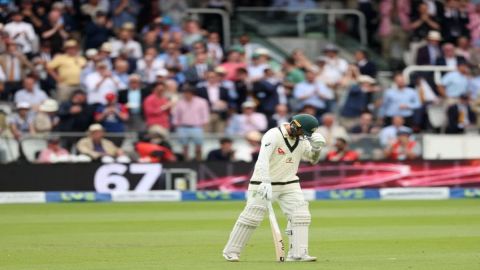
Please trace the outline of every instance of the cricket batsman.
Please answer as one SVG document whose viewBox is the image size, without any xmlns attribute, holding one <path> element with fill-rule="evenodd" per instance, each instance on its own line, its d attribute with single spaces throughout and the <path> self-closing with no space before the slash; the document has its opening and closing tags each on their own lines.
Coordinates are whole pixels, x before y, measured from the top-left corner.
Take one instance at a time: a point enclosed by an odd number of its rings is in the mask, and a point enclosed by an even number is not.
<svg viewBox="0 0 480 270">
<path fill-rule="evenodd" d="M 267 211 L 267 202 L 271 200 L 278 201 L 282 211 L 286 216 L 288 221 L 286 233 L 289 239 L 289 248 L 286 261 L 315 261 L 316 257 L 308 255 L 308 231 L 311 220 L 308 203 L 305 199 L 299 183 L 297 172 L 301 160 L 306 160 L 314 164 L 319 162 L 321 149 L 325 146 L 326 142 L 323 136 L 315 131 L 319 125 L 318 120 L 313 116 L 306 114 L 299 114 L 293 117 L 292 121 L 271 129 L 266 132 L 262 138 L 260 151 L 248 189 L 247 203 L 243 211 L 238 218 L 231 233 L 228 241 L 223 251 L 224 258 L 228 261 L 234 262 L 239 261 L 240 254 L 254 231 L 261 223 Z"/>
</svg>

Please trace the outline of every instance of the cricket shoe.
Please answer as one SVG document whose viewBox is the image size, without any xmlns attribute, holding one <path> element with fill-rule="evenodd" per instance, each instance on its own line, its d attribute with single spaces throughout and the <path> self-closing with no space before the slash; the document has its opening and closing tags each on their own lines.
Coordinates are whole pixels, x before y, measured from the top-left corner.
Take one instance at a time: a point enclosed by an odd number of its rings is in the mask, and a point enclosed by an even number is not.
<svg viewBox="0 0 480 270">
<path fill-rule="evenodd" d="M 234 253 L 223 253 L 223 256 L 227 261 L 232 262 L 238 262 L 239 260 L 239 255 Z"/>
<path fill-rule="evenodd" d="M 312 262 L 317 260 L 317 257 L 311 256 L 305 254 L 301 257 L 294 257 L 289 255 L 286 259 L 287 262 Z"/>
</svg>

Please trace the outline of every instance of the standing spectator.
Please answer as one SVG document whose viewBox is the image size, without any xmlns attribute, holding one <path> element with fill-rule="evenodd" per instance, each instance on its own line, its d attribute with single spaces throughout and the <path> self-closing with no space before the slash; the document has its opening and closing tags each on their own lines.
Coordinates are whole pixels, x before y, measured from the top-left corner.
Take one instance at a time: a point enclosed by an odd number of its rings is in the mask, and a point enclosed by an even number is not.
<svg viewBox="0 0 480 270">
<path fill-rule="evenodd" d="M 476 3 L 474 8 L 475 9 L 470 12 L 469 17 L 469 23 L 467 26 L 470 31 L 470 35 L 472 42 L 472 43 L 479 42 L 480 40 L 480 3 Z"/>
<path fill-rule="evenodd" d="M 238 112 L 241 111 L 241 104 L 247 100 L 247 98 L 251 97 L 252 93 L 252 86 L 250 82 L 248 80 L 248 72 L 247 70 L 243 68 L 238 68 L 236 74 L 236 78 L 237 78 L 234 82 L 234 88 L 236 92 L 237 98 L 235 101 L 235 108 Z"/>
<path fill-rule="evenodd" d="M 342 119 L 341 120 L 342 124 L 350 129 L 356 122 L 357 124 L 358 119 L 363 112 L 368 111 L 368 106 L 373 99 L 372 94 L 376 91 L 376 87 L 373 85 L 377 82 L 373 78 L 367 75 L 362 75 L 358 77 L 358 83 L 352 85 L 348 91 L 346 100 L 342 109 L 341 112 Z"/>
<path fill-rule="evenodd" d="M 392 122 L 392 117 L 397 116 L 401 116 L 405 118 L 408 126 L 413 125 L 413 118 L 415 110 L 420 108 L 421 104 L 420 99 L 417 92 L 413 89 L 407 86 L 404 79 L 403 75 L 400 73 L 394 76 L 394 84 L 392 88 L 386 90 L 383 97 L 383 102 L 382 107 L 385 124 L 388 125 Z"/>
<path fill-rule="evenodd" d="M 206 81 L 201 83 L 197 85 L 197 95 L 205 99 L 209 103 L 210 111 L 210 121 L 206 129 L 207 132 L 211 132 L 222 133 L 225 131 L 225 123 L 227 116 L 227 112 L 230 101 L 230 98 L 228 90 L 220 84 L 220 76 L 214 71 L 208 71 L 206 75 Z"/>
<path fill-rule="evenodd" d="M 139 13 L 141 6 L 138 0 L 113 0 L 110 4 L 110 9 L 113 16 L 113 25 L 116 30 L 126 23 L 131 23 L 136 26 L 137 21 L 137 17 Z"/>
<path fill-rule="evenodd" d="M 127 60 L 120 58 L 116 58 L 114 62 L 114 69 L 112 73 L 114 77 L 118 78 L 124 88 L 123 89 L 125 88 L 128 83 L 129 75 L 129 63 Z"/>
<path fill-rule="evenodd" d="M 357 134 L 374 134 L 378 133 L 379 129 L 373 123 L 373 116 L 372 114 L 368 112 L 363 112 L 360 117 L 359 124 L 352 127 L 350 131 L 350 133 Z"/>
<path fill-rule="evenodd" d="M 24 136 L 30 134 L 36 134 L 33 125 L 33 115 L 30 110 L 30 105 L 25 102 L 21 102 L 16 105 L 17 112 L 11 115 L 8 120 L 7 119 L 10 129 L 10 130 L 16 140 L 20 140 Z"/>
<path fill-rule="evenodd" d="M 113 162 L 117 157 L 117 161 L 125 161 L 124 151 L 116 146 L 114 143 L 109 140 L 104 138 L 105 133 L 103 127 L 99 124 L 91 124 L 88 129 L 88 135 L 77 142 L 76 146 L 78 150 L 79 154 L 86 155 L 95 161 L 109 162 Z"/>
<path fill-rule="evenodd" d="M 398 132 L 397 139 L 392 144 L 388 145 L 384 152 L 386 157 L 390 159 L 397 160 L 409 160 L 416 159 L 419 155 L 421 150 L 419 146 L 413 138 L 411 138 L 411 133 L 407 130 L 401 130 Z"/>
<path fill-rule="evenodd" d="M 108 12 L 108 8 L 102 4 L 100 0 L 87 0 L 80 8 L 82 15 L 86 17 L 87 19 L 94 20 L 95 16 L 98 12 L 102 12 L 106 13 Z"/>
<path fill-rule="evenodd" d="M 291 57 L 287 57 L 289 58 L 286 58 L 283 64 L 283 70 L 285 74 L 285 79 L 288 83 L 295 84 L 299 83 L 305 80 L 305 75 L 303 71 L 295 65 L 295 60 Z"/>
<path fill-rule="evenodd" d="M 440 25 L 435 17 L 429 14 L 428 4 L 422 2 L 417 6 L 418 13 L 412 16 L 410 24 L 411 38 L 412 41 L 421 41 L 427 37 L 429 31 L 433 30 L 440 31 Z"/>
<path fill-rule="evenodd" d="M 264 74 L 262 78 L 257 82 L 253 84 L 253 94 L 258 102 L 258 112 L 262 113 L 266 115 L 268 119 L 274 114 L 276 105 L 279 104 L 279 98 L 278 89 L 281 84 L 280 83 L 277 78 L 275 78 L 274 73 L 270 68 L 264 69 Z"/>
<path fill-rule="evenodd" d="M 164 96 L 165 92 L 165 82 L 161 82 L 156 84 L 154 88 L 152 93 L 144 100 L 143 105 L 144 113 L 146 121 L 147 126 L 158 125 L 166 129 L 170 129 L 170 109 L 171 105 L 168 99 Z"/>
<path fill-rule="evenodd" d="M 441 36 L 439 32 L 437 31 L 429 31 L 427 37 L 427 45 L 424 46 L 419 48 L 417 52 L 416 63 L 418 65 L 435 65 L 437 60 L 437 58 L 441 57 L 441 52 L 439 44 L 441 40 Z"/>
<path fill-rule="evenodd" d="M 36 78 L 32 75 L 27 75 L 23 81 L 23 89 L 16 92 L 14 98 L 14 102 L 17 103 L 24 102 L 29 103 L 33 111 L 38 111 L 39 106 L 45 101 L 48 97 L 44 91 L 38 88 L 38 85 L 36 85 Z"/>
<path fill-rule="evenodd" d="M 57 114 L 59 107 L 57 101 L 53 99 L 47 99 L 39 106 L 39 112 L 36 113 L 33 120 L 33 126 L 37 134 L 48 133 L 55 129 L 58 126 L 60 119 Z"/>
<path fill-rule="evenodd" d="M 275 108 L 275 112 L 273 115 L 269 120 L 268 126 L 267 130 L 268 129 L 279 126 L 282 124 L 290 121 L 291 116 L 288 109 L 288 106 L 284 104 L 278 104 Z"/>
<path fill-rule="evenodd" d="M 333 44 L 327 44 L 323 50 L 326 63 L 324 69 L 326 69 L 329 71 L 323 71 L 328 73 L 331 77 L 327 84 L 335 85 L 340 82 L 341 79 L 347 71 L 349 66 L 346 60 L 338 56 L 338 47 Z"/>
<path fill-rule="evenodd" d="M 80 78 L 82 70 L 86 63 L 86 59 L 78 54 L 78 43 L 74 40 L 67 40 L 64 45 L 65 53 L 56 55 L 52 61 L 46 65 L 49 73 L 57 83 L 57 100 L 62 101 L 68 100 L 74 90 L 78 89 L 80 85 Z"/>
<path fill-rule="evenodd" d="M 316 108 L 317 112 L 317 116 L 321 116 L 323 113 L 327 112 L 327 101 L 332 100 L 334 97 L 333 91 L 320 81 L 316 80 L 316 73 L 312 70 L 306 70 L 306 80 L 300 83 L 296 84 L 293 94 L 295 98 L 299 101 L 298 108 L 302 108 L 306 105 L 310 105 Z"/>
<path fill-rule="evenodd" d="M 86 84 L 88 103 L 91 104 L 105 104 L 108 102 L 105 98 L 108 93 L 116 94 L 120 89 L 127 88 L 120 80 L 117 76 L 113 75 L 104 62 L 100 62 L 96 64 L 96 72 L 90 73 L 86 78 Z"/>
<path fill-rule="evenodd" d="M 86 93 L 81 90 L 77 90 L 73 92 L 73 93 L 69 101 L 61 103 L 58 113 L 59 118 L 60 116 L 60 122 L 58 127 L 58 131 L 65 132 L 82 132 L 86 131 L 89 126 L 93 121 L 93 117 L 95 109 L 91 106 L 87 104 L 87 98 Z"/>
<path fill-rule="evenodd" d="M 243 113 L 235 115 L 230 119 L 229 124 L 227 128 L 226 133 L 230 135 L 246 135 L 248 132 L 253 131 L 262 132 L 266 130 L 268 125 L 267 119 L 264 114 L 255 111 L 256 104 L 251 101 L 247 101 L 242 104 Z"/>
<path fill-rule="evenodd" d="M 395 116 L 392 120 L 392 124 L 382 129 L 381 130 L 379 134 L 379 139 L 382 146 L 386 146 L 392 143 L 397 137 L 397 133 L 402 130 L 405 131 L 411 132 L 410 128 L 404 125 L 405 121 L 403 117 L 399 116 Z"/>
<path fill-rule="evenodd" d="M 468 37 L 462 36 L 457 39 L 457 46 L 455 50 L 455 54 L 460 57 L 462 57 L 468 62 L 472 61 L 471 60 L 471 43 Z"/>
<path fill-rule="evenodd" d="M 144 83 L 150 84 L 154 83 L 158 72 L 162 69 L 162 73 L 168 74 L 164 67 L 165 65 L 164 61 L 159 57 L 157 57 L 157 51 L 154 47 L 150 47 L 145 50 L 144 57 L 138 60 L 136 66 L 137 70 L 136 72 L 142 76 Z"/>
<path fill-rule="evenodd" d="M 445 43 L 442 47 L 443 54 L 441 57 L 437 58 L 436 64 L 438 65 L 445 66 L 453 68 L 456 68 L 459 62 L 466 62 L 466 59 L 462 56 L 460 56 L 456 55 L 455 51 L 455 47 L 453 44 L 449 43 Z"/>
<path fill-rule="evenodd" d="M 168 68 L 175 68 L 179 70 L 185 70 L 188 66 L 187 62 L 187 58 L 183 55 L 182 55 L 180 50 L 175 42 L 169 42 L 164 53 L 159 56 L 159 59 L 163 61 L 165 63 L 165 67 Z"/>
<path fill-rule="evenodd" d="M 182 44 L 183 45 L 188 48 L 191 48 L 194 43 L 202 40 L 203 36 L 202 35 L 202 29 L 201 29 L 198 21 L 193 19 L 188 19 L 188 20 L 184 22 Z"/>
<path fill-rule="evenodd" d="M 192 85 L 196 85 L 198 82 L 203 81 L 208 70 L 212 70 L 213 66 L 207 63 L 208 55 L 205 53 L 198 53 L 196 56 L 194 64 L 184 72 L 185 76 L 186 82 Z"/>
<path fill-rule="evenodd" d="M 231 81 L 235 81 L 236 79 L 236 72 L 238 68 L 246 68 L 246 63 L 243 61 L 242 56 L 245 52 L 243 48 L 240 46 L 236 45 L 231 47 L 228 52 L 226 61 L 220 65 L 226 72 L 226 79 Z"/>
<path fill-rule="evenodd" d="M 374 62 L 370 61 L 367 57 L 367 52 L 364 50 L 357 50 L 354 55 L 355 59 L 355 64 L 358 68 L 360 74 L 369 76 L 373 78 L 375 78 L 377 74 L 377 68 Z"/>
<path fill-rule="evenodd" d="M 456 0 L 446 0 L 444 7 L 444 14 L 442 14 L 442 24 L 441 28 L 444 39 L 448 42 L 454 43 L 458 37 L 466 35 L 467 36 L 470 34 L 467 28 L 468 22 L 468 15 L 466 10 L 462 10 L 460 6 L 460 1 Z"/>
<path fill-rule="evenodd" d="M 133 39 L 134 29 L 135 31 L 135 26 L 131 23 L 124 23 L 119 31 L 118 38 L 111 42 L 112 48 L 111 57 L 116 58 L 121 54 L 121 51 L 126 51 L 130 58 L 138 59 L 142 58 L 142 51 L 140 43 Z"/>
<path fill-rule="evenodd" d="M 330 148 L 334 147 L 334 140 L 339 137 L 342 138 L 348 138 L 348 136 L 347 132 L 345 128 L 337 124 L 335 118 L 334 114 L 327 113 L 323 115 L 322 120 L 322 124 L 316 131 L 324 136 L 326 140 L 326 146 Z"/>
<path fill-rule="evenodd" d="M 41 151 L 37 160 L 38 163 L 49 163 L 68 162 L 70 159 L 70 153 L 65 149 L 61 147 L 60 142 L 60 138 L 58 137 L 49 137 L 47 140 L 47 148 L 46 148 Z"/>
<path fill-rule="evenodd" d="M 469 78 L 468 78 L 470 71 L 467 63 L 463 62 L 459 62 L 457 65 L 457 70 L 448 73 L 443 76 L 440 83 L 437 87 L 439 92 L 442 97 L 446 97 L 448 102 L 451 104 L 455 103 L 461 95 L 467 93 Z"/>
<path fill-rule="evenodd" d="M 93 21 L 86 24 L 85 30 L 85 49 L 96 48 L 94 49 L 100 48 L 103 43 L 107 42 L 112 33 L 111 29 L 111 23 L 108 21 L 107 14 L 102 12 L 98 12 L 95 17 Z"/>
<path fill-rule="evenodd" d="M 335 148 L 327 153 L 326 159 L 327 161 L 336 162 L 347 162 L 356 161 L 359 159 L 359 155 L 356 151 L 348 149 L 348 143 L 346 138 L 338 137 L 335 142 Z"/>
<path fill-rule="evenodd" d="M 178 101 L 172 111 L 173 125 L 175 126 L 179 139 L 180 143 L 183 147 L 184 160 L 189 160 L 189 145 L 190 141 L 194 143 L 195 147 L 195 160 L 200 161 L 202 157 L 202 149 L 204 128 L 209 122 L 209 107 L 207 101 L 201 97 L 195 96 L 195 88 L 188 86 L 183 89 L 183 98 Z"/>
<path fill-rule="evenodd" d="M 406 48 L 410 23 L 409 19 L 410 1 L 396 0 L 382 0 L 379 6 L 380 20 L 378 34 L 381 40 L 382 48 L 382 56 L 386 59 L 401 59 L 402 55 Z M 399 47 L 401 51 L 393 51 L 394 45 Z"/>
<path fill-rule="evenodd" d="M 251 62 L 248 66 L 247 68 L 249 79 L 249 81 L 254 82 L 255 82 L 261 79 L 264 75 L 264 73 L 265 69 L 269 68 L 268 63 L 260 60 L 260 55 L 259 55 L 255 53 L 252 56 Z"/>
<path fill-rule="evenodd" d="M 6 41 L 6 52 L 0 55 L 0 65 L 3 72 L 5 76 L 4 91 L 0 93 L 0 99 L 4 100 L 8 100 L 14 95 L 16 91 L 22 87 L 22 80 L 25 76 L 28 70 L 33 70 L 34 67 L 22 53 L 18 51 L 18 44 L 13 41 Z"/>
<path fill-rule="evenodd" d="M 52 54 L 56 54 L 61 52 L 63 45 L 64 47 L 64 41 L 69 37 L 68 32 L 64 28 L 64 24 L 61 17 L 61 13 L 57 10 L 52 10 L 48 15 L 48 22 L 44 23 L 41 32 L 42 43 L 47 41 L 50 43 L 52 50 Z"/>
<path fill-rule="evenodd" d="M 207 160 L 208 161 L 224 161 L 228 162 L 233 161 L 235 152 L 234 153 L 233 146 L 233 141 L 229 138 L 222 138 L 218 141 L 220 142 L 220 147 L 221 148 L 212 150 L 208 153 Z"/>
<path fill-rule="evenodd" d="M 99 105 L 96 110 L 94 117 L 96 121 L 102 125 L 106 132 L 125 132 L 125 123 L 129 118 L 128 110 L 125 105 L 117 103 L 117 96 L 113 93 L 108 93 L 105 97 L 107 103 L 104 105 Z"/>
<path fill-rule="evenodd" d="M 220 37 L 218 33 L 216 32 L 212 32 L 208 34 L 207 46 L 208 55 L 210 59 L 213 59 L 213 63 L 216 65 L 220 64 L 223 59 L 224 53 L 223 54 L 223 49 L 220 43 Z"/>
<path fill-rule="evenodd" d="M 125 105 L 128 110 L 129 114 L 129 118 L 127 122 L 127 129 L 133 131 L 140 130 L 144 130 L 145 126 L 143 116 L 143 107 L 142 105 L 145 99 L 149 94 L 146 88 L 142 88 L 141 81 L 141 77 L 137 74 L 133 74 L 129 76 L 128 89 L 118 92 L 118 102 Z"/>
<path fill-rule="evenodd" d="M 33 46 L 37 38 L 33 26 L 29 23 L 23 21 L 23 14 L 18 11 L 11 13 L 12 21 L 4 26 L 3 30 L 8 33 L 11 39 L 21 46 L 23 52 L 28 58 L 32 57 L 34 52 L 33 50 Z"/>
<path fill-rule="evenodd" d="M 448 119 L 448 125 L 445 133 L 452 134 L 458 134 L 465 133 L 466 128 L 470 126 L 474 126 L 477 120 L 476 115 L 469 104 L 469 98 L 468 94 L 462 94 L 458 103 L 450 106 L 447 111 Z"/>
</svg>

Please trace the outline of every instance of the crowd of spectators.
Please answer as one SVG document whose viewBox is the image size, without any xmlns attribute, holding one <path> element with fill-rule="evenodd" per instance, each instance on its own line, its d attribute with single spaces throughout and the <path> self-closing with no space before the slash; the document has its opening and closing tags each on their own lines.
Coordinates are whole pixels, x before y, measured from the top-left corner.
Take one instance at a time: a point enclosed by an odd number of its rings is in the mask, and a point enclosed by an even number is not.
<svg viewBox="0 0 480 270">
<path fill-rule="evenodd" d="M 391 46 L 406 34 L 412 43 L 426 40 L 426 45 L 418 49 L 416 63 L 422 65 L 440 65 L 452 67 L 452 71 L 445 73 L 437 84 L 430 73 L 417 74 L 409 85 L 400 73 L 393 75 L 391 87 L 382 87 L 377 81 L 377 66 L 365 50 L 353 51 L 354 61 L 350 63 L 341 56 L 336 44 L 327 44 L 317 59 L 308 59 L 300 48 L 295 50 L 281 62 L 276 62 L 267 48 L 252 46 L 248 33 L 239 36 L 232 46 L 224 49 L 219 32 L 209 30 L 198 20 L 170 7 L 160 10 L 137 0 L 44 1 L 27 0 L 23 1 L 0 1 L 0 101 L 13 105 L 13 112 L 1 111 L 0 135 L 18 139 L 38 134 L 45 135 L 54 132 L 79 132 L 87 135 L 73 145 L 74 152 L 85 157 L 79 160 L 127 161 L 132 158 L 147 162 L 168 162 L 193 159 L 200 160 L 205 156 L 210 160 L 255 160 L 262 132 L 288 120 L 292 114 L 300 112 L 313 114 L 322 122 L 319 131 L 327 139 L 326 159 L 333 161 L 355 161 L 361 156 L 349 147 L 351 133 L 378 136 L 386 157 L 397 159 L 412 159 L 419 156 L 419 147 L 413 133 L 430 132 L 463 133 L 475 126 L 478 105 L 480 44 L 479 27 L 480 6 L 457 0 L 438 1 L 380 1 L 378 27 L 370 30 L 370 34 L 378 31 L 385 57 L 392 58 Z M 48 147 L 38 155 L 41 162 L 50 162 L 67 159 L 59 137 L 48 137 Z M 141 140 L 135 145 L 135 153 L 126 153 L 104 134 L 138 132 Z M 202 148 L 206 132 L 226 136 L 220 140 L 220 148 L 206 155 Z M 249 145 L 248 149 L 234 149 L 228 136 L 245 137 Z M 362 12 L 372 8 L 370 1 L 359 1 Z M 182 145 L 182 153 L 174 153 L 172 144 Z M 229 1 L 208 1 L 223 3 Z"/>
</svg>

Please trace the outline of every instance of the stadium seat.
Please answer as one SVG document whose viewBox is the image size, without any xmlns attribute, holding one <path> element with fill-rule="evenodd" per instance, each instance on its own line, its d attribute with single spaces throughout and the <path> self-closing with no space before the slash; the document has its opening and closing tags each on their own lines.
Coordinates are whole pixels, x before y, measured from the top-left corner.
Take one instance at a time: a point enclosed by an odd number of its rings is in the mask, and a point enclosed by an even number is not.
<svg viewBox="0 0 480 270">
<path fill-rule="evenodd" d="M 18 159 L 20 155 L 19 146 L 18 142 L 14 139 L 10 138 L 0 138 L 0 152 L 4 152 L 0 156 L 0 162 L 5 163 L 11 162 L 16 160 Z"/>
<path fill-rule="evenodd" d="M 21 144 L 22 150 L 24 154 L 28 161 L 33 162 L 37 159 L 37 153 L 40 153 L 39 152 L 47 147 L 47 143 L 46 139 L 40 138 L 29 138 L 21 141 Z"/>
</svg>

